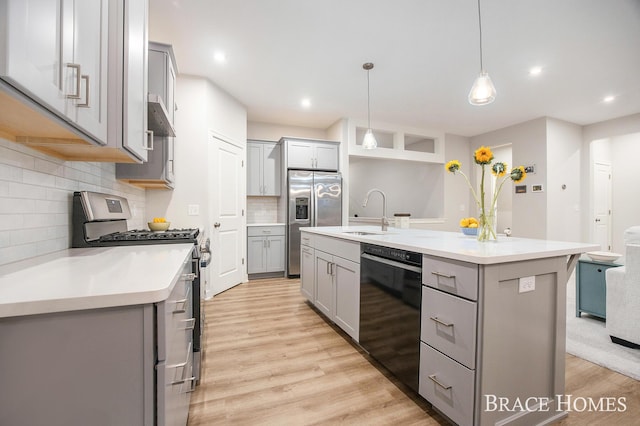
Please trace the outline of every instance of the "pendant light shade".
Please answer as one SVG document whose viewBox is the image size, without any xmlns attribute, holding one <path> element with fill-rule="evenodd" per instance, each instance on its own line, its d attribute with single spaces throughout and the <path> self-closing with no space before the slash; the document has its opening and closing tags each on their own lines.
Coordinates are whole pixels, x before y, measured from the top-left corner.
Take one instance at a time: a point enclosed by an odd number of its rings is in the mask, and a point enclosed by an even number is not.
<svg viewBox="0 0 640 426">
<path fill-rule="evenodd" d="M 367 130 L 363 139 L 362 147 L 365 149 L 375 149 L 377 146 L 377 142 L 374 135 L 372 131 L 369 127 Z"/>
<path fill-rule="evenodd" d="M 468 99 L 470 104 L 480 106 L 490 104 L 495 100 L 496 92 L 495 88 L 488 74 L 484 69 L 483 65 L 482 50 L 482 27 L 481 23 L 480 0 L 478 0 L 479 35 L 480 57 L 480 72 L 478 76 L 475 80 L 469 94 Z"/>
<path fill-rule="evenodd" d="M 371 128 L 370 115 L 370 95 L 369 72 L 374 66 L 374 64 L 368 62 L 363 65 L 363 69 L 367 70 L 367 103 L 368 123 L 368 127 L 365 135 L 363 140 L 362 147 L 365 149 L 373 149 L 377 148 L 377 142 Z"/>
<path fill-rule="evenodd" d="M 468 100 L 473 105 L 487 105 L 495 100 L 496 91 L 489 75 L 485 71 L 481 71 L 474 83 L 469 93 Z"/>
</svg>

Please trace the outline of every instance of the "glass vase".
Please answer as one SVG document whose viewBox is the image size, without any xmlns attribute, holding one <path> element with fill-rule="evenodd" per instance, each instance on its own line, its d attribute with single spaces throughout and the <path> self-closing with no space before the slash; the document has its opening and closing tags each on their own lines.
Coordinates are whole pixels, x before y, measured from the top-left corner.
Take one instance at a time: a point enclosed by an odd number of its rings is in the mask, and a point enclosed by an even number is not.
<svg viewBox="0 0 640 426">
<path fill-rule="evenodd" d="M 480 214 L 478 226 L 477 240 L 482 242 L 489 241 L 497 241 L 497 238 L 495 230 L 495 214 L 492 208 L 492 210 L 485 214 L 484 212 Z"/>
</svg>

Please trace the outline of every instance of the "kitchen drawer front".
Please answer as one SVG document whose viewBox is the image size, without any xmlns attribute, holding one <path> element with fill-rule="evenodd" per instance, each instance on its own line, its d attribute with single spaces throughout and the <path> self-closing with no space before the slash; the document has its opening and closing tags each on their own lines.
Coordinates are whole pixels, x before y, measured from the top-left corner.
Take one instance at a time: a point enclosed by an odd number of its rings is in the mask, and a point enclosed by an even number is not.
<svg viewBox="0 0 640 426">
<path fill-rule="evenodd" d="M 423 276 L 422 281 L 425 285 L 471 300 L 477 300 L 478 290 L 478 265 L 470 263 L 428 256 L 426 254 L 423 258 Z"/>
<path fill-rule="evenodd" d="M 247 236 L 252 237 L 258 236 L 281 235 L 285 235 L 285 229 L 284 225 L 277 225 L 273 226 L 248 226 L 247 232 Z"/>
<path fill-rule="evenodd" d="M 314 234 L 309 233 L 305 232 L 301 232 L 301 245 L 306 246 L 314 247 Z"/>
<path fill-rule="evenodd" d="M 314 235 L 314 248 L 322 251 L 354 262 L 360 265 L 360 243 L 319 235 Z"/>
<path fill-rule="evenodd" d="M 474 399 L 474 390 L 475 372 L 467 368 L 425 344 L 421 342 L 420 351 L 420 363 L 419 394 L 429 401 L 432 405 L 459 425 L 473 425 Z"/>
<path fill-rule="evenodd" d="M 443 353 L 471 369 L 475 369 L 477 304 L 473 302 L 424 286 L 422 286 L 422 297 L 421 340 Z"/>
</svg>

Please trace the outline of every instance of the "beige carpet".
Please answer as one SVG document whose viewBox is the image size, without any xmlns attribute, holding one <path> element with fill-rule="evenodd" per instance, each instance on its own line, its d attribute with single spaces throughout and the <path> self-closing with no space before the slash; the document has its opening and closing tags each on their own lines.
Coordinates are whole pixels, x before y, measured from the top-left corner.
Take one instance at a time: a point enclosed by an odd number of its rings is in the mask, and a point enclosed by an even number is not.
<svg viewBox="0 0 640 426">
<path fill-rule="evenodd" d="M 567 283 L 567 332 L 566 351 L 571 354 L 638 380 L 640 380 L 640 350 L 628 348 L 617 344 L 612 343 L 607 332 L 605 321 L 587 314 L 582 314 L 581 318 L 575 317 L 575 272 Z"/>
</svg>

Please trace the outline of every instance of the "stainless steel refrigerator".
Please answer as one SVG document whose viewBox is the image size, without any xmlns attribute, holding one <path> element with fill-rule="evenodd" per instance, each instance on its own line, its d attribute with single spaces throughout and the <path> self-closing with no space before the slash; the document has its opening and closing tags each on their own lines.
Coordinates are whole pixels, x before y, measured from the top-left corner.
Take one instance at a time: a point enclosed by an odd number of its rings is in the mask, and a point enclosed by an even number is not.
<svg viewBox="0 0 640 426">
<path fill-rule="evenodd" d="M 287 276 L 300 276 L 300 227 L 319 226 L 340 226 L 342 222 L 342 180 L 340 172 L 317 172 L 301 170 L 289 170 L 287 178 L 288 200 L 287 231 Z"/>
</svg>

